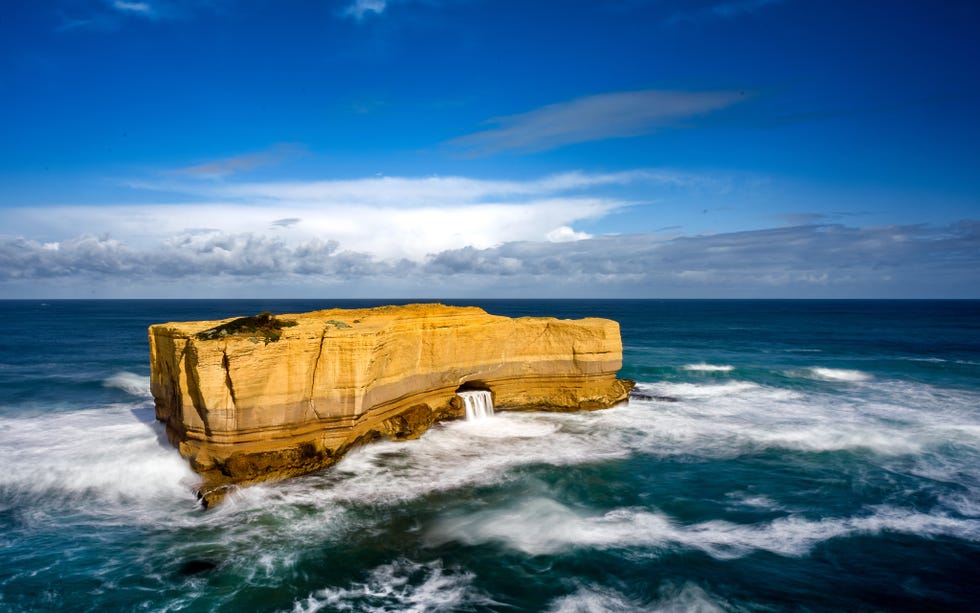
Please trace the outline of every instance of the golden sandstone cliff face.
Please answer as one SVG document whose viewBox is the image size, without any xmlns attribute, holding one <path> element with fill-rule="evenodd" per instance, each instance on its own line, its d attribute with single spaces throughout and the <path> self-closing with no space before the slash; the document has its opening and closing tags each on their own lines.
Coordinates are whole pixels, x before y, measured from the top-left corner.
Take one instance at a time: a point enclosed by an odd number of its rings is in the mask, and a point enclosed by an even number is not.
<svg viewBox="0 0 980 613">
<path fill-rule="evenodd" d="M 250 332 L 215 334 L 212 329 L 231 320 L 158 324 L 150 327 L 151 386 L 158 419 L 165 422 L 168 438 L 203 478 L 200 494 L 206 507 L 220 500 L 230 484 L 246 484 L 307 473 L 334 463 L 352 446 L 380 437 L 406 439 L 418 437 L 435 421 L 461 417 L 464 407 L 456 392 L 462 389 L 489 389 L 498 409 L 568 411 L 607 408 L 626 399 L 633 382 L 615 378 L 623 360 L 618 323 L 606 319 L 558 320 L 550 318 L 509 318 L 490 315 L 478 308 L 422 304 L 357 310 L 330 310 L 278 317 L 296 324 L 280 329 L 278 341 Z"/>
</svg>

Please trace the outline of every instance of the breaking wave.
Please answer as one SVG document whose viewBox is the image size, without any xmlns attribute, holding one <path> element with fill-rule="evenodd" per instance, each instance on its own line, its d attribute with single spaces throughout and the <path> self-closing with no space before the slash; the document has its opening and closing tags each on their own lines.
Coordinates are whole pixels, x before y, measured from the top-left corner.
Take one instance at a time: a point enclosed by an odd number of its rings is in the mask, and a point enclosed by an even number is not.
<svg viewBox="0 0 980 613">
<path fill-rule="evenodd" d="M 431 542 L 437 545 L 451 541 L 472 545 L 494 543 L 534 556 L 552 554 L 576 548 L 611 549 L 643 549 L 655 554 L 683 548 L 700 550 L 717 559 L 739 558 L 760 550 L 786 556 L 802 556 L 827 540 L 857 535 L 874 535 L 885 531 L 912 534 L 925 537 L 950 536 L 972 541 L 980 541 L 980 520 L 959 518 L 886 506 L 870 509 L 860 516 L 813 519 L 798 515 L 788 515 L 771 521 L 748 524 L 740 524 L 720 519 L 684 525 L 659 511 L 629 508 L 619 508 L 600 515 L 574 509 L 548 498 L 534 498 L 521 501 L 509 506 L 441 520 L 430 533 Z"/>
<path fill-rule="evenodd" d="M 116 388 L 126 392 L 134 396 L 142 398 L 151 398 L 150 385 L 150 381 L 148 376 L 143 376 L 127 371 L 120 371 L 105 379 L 103 382 L 104 387 Z"/>
<path fill-rule="evenodd" d="M 196 478 L 174 448 L 166 443 L 161 426 L 154 421 L 152 408 L 139 405 L 119 405 L 105 408 L 28 417 L 1 417 L 0 424 L 4 444 L 0 446 L 0 507 L 31 502 L 41 506 L 84 509 L 102 514 L 113 511 L 128 514 L 140 509 L 150 512 L 153 506 L 163 500 L 183 499 L 193 501 L 191 491 Z"/>
</svg>

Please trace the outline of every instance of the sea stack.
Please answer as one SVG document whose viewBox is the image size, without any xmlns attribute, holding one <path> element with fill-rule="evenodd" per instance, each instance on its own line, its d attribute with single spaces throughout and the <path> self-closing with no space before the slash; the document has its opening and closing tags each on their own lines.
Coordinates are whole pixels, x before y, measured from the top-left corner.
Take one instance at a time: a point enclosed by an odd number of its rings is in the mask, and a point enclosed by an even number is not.
<svg viewBox="0 0 980 613">
<path fill-rule="evenodd" d="M 488 390 L 498 410 L 578 411 L 607 408 L 626 400 L 634 382 L 615 377 L 623 362 L 618 322 L 605 319 L 558 320 L 553 318 L 494 316 L 479 308 L 418 304 L 351 310 L 330 310 L 274 316 L 268 314 L 224 320 L 156 324 L 149 328 L 151 383 L 157 419 L 165 423 L 168 438 L 203 478 L 199 493 L 205 507 L 222 500 L 230 485 L 244 485 L 311 472 L 334 463 L 351 447 L 377 438 L 408 439 L 419 437 L 435 421 L 460 418 L 465 410 L 458 391 Z"/>
</svg>

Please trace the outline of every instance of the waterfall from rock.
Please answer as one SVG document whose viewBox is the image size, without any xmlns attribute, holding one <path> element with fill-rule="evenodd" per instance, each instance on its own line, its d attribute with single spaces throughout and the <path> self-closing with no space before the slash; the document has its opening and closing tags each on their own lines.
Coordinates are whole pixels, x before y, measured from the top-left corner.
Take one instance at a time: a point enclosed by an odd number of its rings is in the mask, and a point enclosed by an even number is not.
<svg viewBox="0 0 980 613">
<path fill-rule="evenodd" d="M 465 417 L 467 421 L 472 421 L 494 416 L 494 409 L 491 394 L 491 392 L 482 390 L 458 391 L 457 394 L 463 399 L 465 407 Z"/>
</svg>

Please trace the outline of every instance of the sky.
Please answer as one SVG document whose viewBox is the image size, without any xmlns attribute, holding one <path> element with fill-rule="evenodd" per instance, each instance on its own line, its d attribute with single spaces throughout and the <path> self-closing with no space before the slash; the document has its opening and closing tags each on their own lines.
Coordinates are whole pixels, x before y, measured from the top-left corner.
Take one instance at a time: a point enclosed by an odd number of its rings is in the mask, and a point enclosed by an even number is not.
<svg viewBox="0 0 980 613">
<path fill-rule="evenodd" d="M 822 0 L 48 0 L 4 4 L 0 32 L 0 298 L 980 298 L 980 2 L 964 1 Z"/>
</svg>

